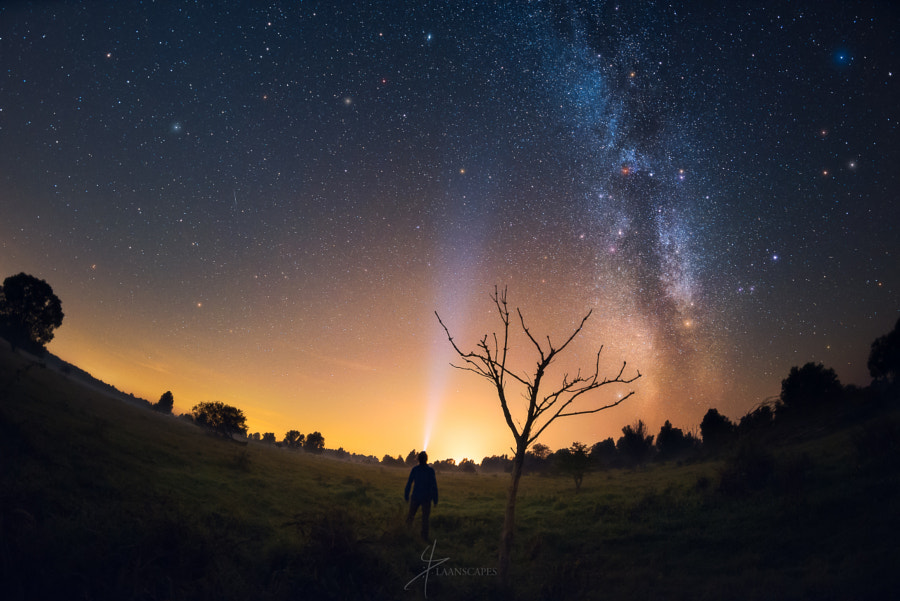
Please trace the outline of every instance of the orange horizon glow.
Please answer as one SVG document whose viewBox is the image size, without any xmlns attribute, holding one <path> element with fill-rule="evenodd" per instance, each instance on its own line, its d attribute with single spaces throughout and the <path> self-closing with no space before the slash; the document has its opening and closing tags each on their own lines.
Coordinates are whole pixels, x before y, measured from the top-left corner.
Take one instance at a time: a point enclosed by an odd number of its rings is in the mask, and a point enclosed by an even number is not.
<svg viewBox="0 0 900 601">
<path fill-rule="evenodd" d="M 432 460 L 469 458 L 478 463 L 486 456 L 510 454 L 514 443 L 491 384 L 475 374 L 450 367 L 455 356 L 434 314 L 436 308 L 463 350 L 472 350 L 485 333 L 496 332 L 500 324 L 488 294 L 495 288 L 488 276 L 472 277 L 465 287 L 436 284 L 430 275 L 411 273 L 400 288 L 382 291 L 378 300 L 356 291 L 342 304 L 320 301 L 311 320 L 291 307 L 266 306 L 254 312 L 210 291 L 200 301 L 186 297 L 167 304 L 150 295 L 133 298 L 119 286 L 88 286 L 96 261 L 85 264 L 85 279 L 72 279 L 29 265 L 12 267 L 0 263 L 7 272 L 27 271 L 47 280 L 61 299 L 66 316 L 48 350 L 120 390 L 155 402 L 166 390 L 173 392 L 176 410 L 187 412 L 198 402 L 217 400 L 242 409 L 251 432 L 273 432 L 279 441 L 289 429 L 324 434 L 326 447 L 375 457 L 407 455 L 410 450 L 421 450 L 430 423 L 431 433 L 426 450 Z M 554 450 L 579 442 L 592 445 L 609 437 L 618 439 L 624 426 L 643 420 L 654 435 L 667 419 L 676 427 L 697 432 L 703 415 L 710 407 L 736 421 L 766 398 L 777 394 L 792 364 L 789 357 L 778 364 L 767 361 L 765 371 L 732 368 L 732 352 L 703 321 L 694 320 L 695 302 L 686 294 L 668 329 L 658 316 L 641 311 L 639 299 L 615 288 L 610 293 L 590 287 L 566 287 L 568 280 L 551 274 L 509 276 L 510 307 L 521 307 L 528 326 L 541 339 L 548 335 L 557 344 L 570 334 L 590 308 L 595 309 L 578 338 L 562 355 L 546 386 L 556 385 L 565 373 L 593 370 L 597 350 L 602 346 L 601 375 L 613 376 L 627 360 L 626 376 L 637 368 L 643 376 L 630 387 L 605 387 L 580 399 L 581 407 L 601 405 L 633 388 L 635 395 L 616 408 L 592 415 L 556 420 L 538 440 Z M 524 375 L 534 368 L 534 351 L 515 320 L 511 326 L 511 367 Z M 865 349 L 858 349 L 859 363 L 836 368 L 844 383 L 863 382 Z M 511 387 L 508 393 L 514 416 L 522 420 L 522 390 Z M 520 287 L 517 282 L 547 280 L 538 288 Z"/>
<path fill-rule="evenodd" d="M 813 361 L 835 369 L 843 385 L 871 383 L 866 363 L 872 342 L 892 329 L 899 315 L 896 202 L 894 61 L 891 10 L 874 9 L 857 23 L 856 63 L 843 54 L 778 33 L 763 61 L 741 18 L 651 18 L 654 9 L 619 11 L 610 29 L 599 7 L 549 16 L 539 9 L 449 11 L 440 3 L 393 16 L 369 2 L 317 13 L 304 3 L 282 3 L 277 15 L 261 15 L 255 6 L 193 5 L 190 20 L 160 1 L 142 11 L 86 9 L 79 3 L 4 4 L 0 32 L 8 56 L 0 125 L 4 188 L 0 195 L 0 279 L 23 271 L 50 284 L 66 316 L 48 350 L 121 390 L 154 402 L 168 389 L 181 412 L 207 400 L 241 408 L 253 433 L 321 432 L 326 446 L 380 458 L 426 448 L 434 460 L 509 454 L 513 439 L 491 382 L 451 366 L 456 356 L 435 316 L 437 311 L 463 352 L 501 327 L 489 295 L 508 286 L 512 335 L 510 369 L 525 380 L 535 372 L 535 348 L 519 329 L 518 308 L 536 339 L 561 344 L 592 310 L 584 329 L 542 383 L 546 395 L 568 375 L 593 371 L 600 347 L 600 376 L 643 374 L 631 387 L 608 386 L 578 399 L 578 410 L 591 409 L 634 391 L 624 404 L 600 413 L 556 420 L 538 440 L 553 449 L 620 438 L 623 427 L 642 420 L 654 436 L 665 421 L 693 432 L 711 407 L 735 422 L 779 391 L 791 368 Z M 824 32 L 847 30 L 840 16 L 826 10 L 804 22 Z M 522 421 L 522 390 L 510 381 L 512 415 Z M 419 34 L 428 20 L 441 21 L 453 35 Z M 788 56 L 802 67 L 788 79 L 781 68 Z M 647 25 L 639 41 L 627 22 Z M 754 98 L 779 98 L 761 111 Z M 223 36 L 210 36 L 207 23 L 218 23 Z"/>
<path fill-rule="evenodd" d="M 512 454 L 513 438 L 504 421 L 496 395 L 490 383 L 470 372 L 452 368 L 454 355 L 433 314 L 422 316 L 433 321 L 425 355 L 415 347 L 397 343 L 392 352 L 328 355 L 275 343 L 264 349 L 245 339 L 220 346 L 203 340 L 192 346 L 166 346 L 154 340 L 153 328 L 123 332 L 83 318 L 78 311 L 70 311 L 49 350 L 121 390 L 154 403 L 165 390 L 173 391 L 176 411 L 189 412 L 193 404 L 214 399 L 240 408 L 247 418 L 249 432 L 273 432 L 279 441 L 291 428 L 306 433 L 318 431 L 325 435 L 326 446 L 364 455 L 403 457 L 411 450 L 421 450 L 429 414 L 428 397 L 439 399 L 431 409 L 433 424 L 427 450 L 432 461 L 453 458 L 458 464 L 464 457 L 479 463 L 486 456 Z M 595 391 L 578 402 L 585 406 L 603 405 L 633 389 L 637 394 L 618 407 L 589 416 L 556 420 L 538 441 L 555 450 L 579 441 L 591 445 L 608 437 L 619 438 L 622 427 L 641 418 L 655 433 L 666 418 L 686 430 L 695 429 L 707 406 L 698 406 L 687 422 L 657 400 L 664 392 L 663 374 L 652 366 L 662 357 L 649 325 L 635 317 L 621 321 L 629 335 L 608 340 L 601 357 L 601 372 L 613 376 L 631 350 L 626 375 L 638 367 L 644 376 L 629 387 L 611 386 Z M 603 330 L 600 315 L 594 315 L 559 365 L 548 385 L 557 383 L 565 371 L 591 370 Z M 460 344 L 473 349 L 482 332 L 497 329 L 489 299 L 485 293 L 476 322 L 463 327 L 450 318 L 447 326 L 458 330 Z M 556 343 L 577 324 L 573 319 L 561 319 L 561 308 L 532 313 L 543 319 L 527 323 L 536 331 L 548 331 Z M 512 362 L 524 372 L 532 362 L 533 350 L 513 324 Z M 707 394 L 721 395 L 725 390 L 713 382 L 714 368 L 696 363 L 694 367 L 711 373 L 697 373 Z M 510 389 L 514 415 L 522 415 L 521 391 Z M 553 325 L 557 320 L 567 323 L 565 328 Z M 251 350 L 235 351 L 243 345 Z M 432 390 L 437 381 L 441 390 Z"/>
</svg>

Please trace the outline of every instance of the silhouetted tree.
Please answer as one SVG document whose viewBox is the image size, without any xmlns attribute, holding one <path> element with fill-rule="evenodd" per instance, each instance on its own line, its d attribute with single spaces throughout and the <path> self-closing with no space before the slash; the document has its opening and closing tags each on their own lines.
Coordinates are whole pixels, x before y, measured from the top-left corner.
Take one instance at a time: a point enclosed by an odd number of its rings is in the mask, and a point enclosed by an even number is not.
<svg viewBox="0 0 900 601">
<path fill-rule="evenodd" d="M 521 329 L 531 344 L 537 356 L 537 362 L 533 376 L 522 375 L 507 366 L 509 348 L 510 320 L 506 288 L 501 294 L 496 286 L 491 297 L 502 325 L 501 333 L 485 334 L 473 351 L 465 352 L 457 345 L 446 326 L 436 312 L 438 320 L 462 363 L 453 367 L 472 372 L 488 380 L 496 391 L 506 423 L 515 440 L 515 450 L 499 551 L 498 572 L 502 582 L 508 584 L 510 557 L 515 529 L 515 510 L 517 494 L 527 450 L 557 418 L 592 414 L 618 405 L 631 396 L 633 391 L 620 396 L 612 403 L 580 410 L 572 404 L 585 394 L 608 384 L 630 384 L 640 377 L 640 373 L 624 379 L 625 363 L 612 378 L 600 377 L 599 370 L 601 347 L 598 351 L 592 374 L 583 375 L 579 370 L 574 377 L 565 373 L 560 384 L 548 393 L 543 393 L 541 388 L 547 372 L 557 357 L 581 331 L 590 315 L 590 310 L 571 335 L 560 346 L 555 347 L 548 336 L 545 343 L 539 341 L 526 326 L 521 310 L 517 309 Z M 507 384 L 517 385 L 523 388 L 527 406 L 524 417 L 514 418 L 507 396 Z"/>
<path fill-rule="evenodd" d="M 259 432 L 257 432 L 248 435 L 248 439 L 252 441 L 257 441 L 257 442 L 261 440 L 261 436 Z"/>
<path fill-rule="evenodd" d="M 542 460 L 546 459 L 550 455 L 552 451 L 548 446 L 541 443 L 535 443 L 532 447 L 531 452 L 535 457 Z"/>
<path fill-rule="evenodd" d="M 775 413 L 768 404 L 763 404 L 758 407 L 741 418 L 737 427 L 738 434 L 743 437 L 762 431 L 774 423 Z"/>
<path fill-rule="evenodd" d="M 263 433 L 262 438 L 262 442 L 270 444 L 275 444 L 276 442 L 276 437 L 274 433 L 272 432 L 266 432 L 268 433 Z"/>
<path fill-rule="evenodd" d="M 6 278 L 0 288 L 0 333 L 10 344 L 14 351 L 18 346 L 39 354 L 45 352 L 45 346 L 54 338 L 54 330 L 61 326 L 64 315 L 61 308 L 61 302 L 47 282 L 25 273 L 20 273 Z"/>
<path fill-rule="evenodd" d="M 434 462 L 431 466 L 437 471 L 454 471 L 458 469 L 454 458 L 448 458 L 443 460 Z"/>
<path fill-rule="evenodd" d="M 872 343 L 867 365 L 870 375 L 877 380 L 884 380 L 890 383 L 898 382 L 900 374 L 900 319 L 892 331 L 885 335 L 878 338 Z"/>
<path fill-rule="evenodd" d="M 787 413 L 807 411 L 818 405 L 830 403 L 839 400 L 842 395 L 843 388 L 834 370 L 830 368 L 826 368 L 820 363 L 810 362 L 801 367 L 792 367 L 788 376 L 782 381 L 779 411 Z"/>
<path fill-rule="evenodd" d="M 482 459 L 481 466 L 482 471 L 505 472 L 511 471 L 512 467 L 512 461 L 506 454 L 499 456 L 495 455 L 490 457 L 485 457 Z"/>
<path fill-rule="evenodd" d="M 616 448 L 624 461 L 631 465 L 641 465 L 650 459 L 653 449 L 653 444 L 654 436 L 649 434 L 647 427 L 642 420 L 638 420 L 634 425 L 626 425 L 622 430 L 623 436 L 619 438 L 616 444 Z"/>
<path fill-rule="evenodd" d="M 733 440 L 735 427 L 733 423 L 726 417 L 722 415 L 714 408 L 710 408 L 704 416 L 701 422 L 700 427 L 703 445 L 707 450 L 716 451 L 723 449 L 727 444 Z"/>
<path fill-rule="evenodd" d="M 575 484 L 576 493 L 578 493 L 582 484 L 584 475 L 589 466 L 590 460 L 588 453 L 586 444 L 578 442 L 573 442 L 569 448 L 558 451 L 556 455 L 557 462 L 561 471 L 572 476 L 574 480 Z"/>
<path fill-rule="evenodd" d="M 609 468 L 616 464 L 618 459 L 615 441 L 610 437 L 595 444 L 591 449 L 590 456 L 591 460 L 597 467 L 604 468 Z"/>
<path fill-rule="evenodd" d="M 656 446 L 658 459 L 662 461 L 668 461 L 682 457 L 694 450 L 695 442 L 693 438 L 690 434 L 686 435 L 680 428 L 675 428 L 667 419 L 656 438 Z"/>
<path fill-rule="evenodd" d="M 200 403 L 192 408 L 192 415 L 195 423 L 207 428 L 220 435 L 230 437 L 234 434 L 246 435 L 247 429 L 245 416 L 241 410 L 217 401 Z"/>
<path fill-rule="evenodd" d="M 286 433 L 284 438 L 283 443 L 290 448 L 297 449 L 301 448 L 304 444 L 305 440 L 305 436 L 296 430 L 291 430 Z"/>
<path fill-rule="evenodd" d="M 553 467 L 554 463 L 553 457 L 554 455 L 546 445 L 541 445 L 542 449 L 539 449 L 537 453 L 533 449 L 526 452 L 523 464 L 523 473 L 546 473 Z"/>
<path fill-rule="evenodd" d="M 171 414 L 174 406 L 174 397 L 170 390 L 162 394 L 158 402 L 153 407 L 156 411 L 167 414 Z"/>
<path fill-rule="evenodd" d="M 463 460 L 461 460 L 458 466 L 458 471 L 465 473 L 476 473 L 476 465 L 474 461 L 465 457 Z"/>
<path fill-rule="evenodd" d="M 405 465 L 403 458 L 399 455 L 395 458 L 391 457 L 389 454 L 385 454 L 381 462 L 384 465 L 395 467 L 404 467 Z"/>
<path fill-rule="evenodd" d="M 548 446 L 541 443 L 535 443 L 530 450 L 526 452 L 523 468 L 523 473 L 546 473 L 552 469 L 557 463 L 553 457 L 553 452 Z"/>
<path fill-rule="evenodd" d="M 307 435 L 303 445 L 304 451 L 316 453 L 321 453 L 324 448 L 325 441 L 323 435 L 317 431 L 316 431 Z"/>
<path fill-rule="evenodd" d="M 405 465 L 409 466 L 413 466 L 418 463 L 417 456 L 417 451 L 414 449 L 410 451 L 405 460 Z"/>
</svg>

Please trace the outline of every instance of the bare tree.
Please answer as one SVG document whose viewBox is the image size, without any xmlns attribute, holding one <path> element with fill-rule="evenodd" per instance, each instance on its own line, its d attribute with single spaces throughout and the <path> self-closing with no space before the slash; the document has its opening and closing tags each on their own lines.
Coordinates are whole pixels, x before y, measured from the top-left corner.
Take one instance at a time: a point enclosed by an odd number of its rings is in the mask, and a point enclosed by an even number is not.
<svg viewBox="0 0 900 601">
<path fill-rule="evenodd" d="M 526 325 L 521 310 L 516 309 L 522 329 L 537 353 L 538 359 L 534 375 L 519 375 L 507 367 L 509 349 L 510 319 L 506 287 L 501 294 L 496 286 L 491 298 L 495 305 L 503 327 L 500 333 L 485 334 L 473 351 L 465 352 L 457 345 L 439 314 L 435 313 L 452 346 L 462 361 L 461 365 L 451 364 L 455 368 L 473 372 L 490 381 L 496 389 L 505 420 L 515 439 L 514 458 L 499 551 L 499 574 L 503 583 L 508 583 L 510 557 L 515 527 L 515 504 L 526 452 L 551 423 L 558 418 L 592 414 L 617 406 L 634 394 L 633 390 L 611 403 L 587 408 L 580 408 L 572 404 L 584 394 L 609 384 L 630 384 L 640 377 L 639 371 L 631 378 L 623 377 L 626 362 L 613 378 L 599 376 L 601 346 L 598 351 L 593 373 L 583 376 L 580 370 L 572 377 L 565 373 L 561 383 L 548 394 L 541 393 L 541 386 L 548 369 L 557 357 L 578 336 L 592 312 L 588 312 L 576 329 L 559 347 L 555 347 L 548 336 L 545 343 L 539 342 Z M 518 420 L 512 414 L 507 394 L 507 383 L 523 387 L 528 406 L 524 419 Z"/>
</svg>

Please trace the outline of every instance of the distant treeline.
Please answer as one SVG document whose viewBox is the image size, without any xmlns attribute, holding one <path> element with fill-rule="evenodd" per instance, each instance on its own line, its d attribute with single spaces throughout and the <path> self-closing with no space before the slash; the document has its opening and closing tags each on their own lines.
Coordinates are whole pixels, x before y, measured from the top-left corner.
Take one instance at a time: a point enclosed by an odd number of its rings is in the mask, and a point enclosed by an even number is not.
<svg viewBox="0 0 900 601">
<path fill-rule="evenodd" d="M 656 435 L 651 434 L 642 419 L 623 427 L 621 436 L 615 440 L 611 437 L 589 446 L 579 442 L 555 451 L 538 442 L 526 454 L 524 471 L 530 473 L 564 472 L 575 475 L 576 486 L 580 486 L 580 475 L 587 469 L 633 468 L 650 462 L 691 461 L 712 456 L 734 448 L 742 441 L 761 439 L 777 424 L 800 426 L 814 416 L 837 407 L 867 409 L 897 398 L 900 384 L 900 319 L 893 330 L 872 343 L 867 365 L 874 381 L 867 387 L 843 386 L 834 370 L 813 362 L 793 367 L 782 382 L 780 395 L 766 400 L 735 422 L 711 407 L 697 428 L 688 431 L 675 427 L 667 420 Z M 324 436 L 317 431 L 304 435 L 298 430 L 289 430 L 279 442 L 273 432 L 248 434 L 244 415 L 239 409 L 217 402 L 206 402 L 195 406 L 190 414 L 181 415 L 185 419 L 222 435 L 359 462 L 380 464 L 393 467 L 411 467 L 417 463 L 415 448 L 405 455 L 378 457 L 347 452 L 343 448 L 326 449 Z M 509 472 L 512 468 L 512 458 L 505 454 L 485 457 L 478 463 L 468 457 L 457 464 L 453 458 L 434 461 L 433 466 L 437 471 L 479 472 Z M 152 408 L 163 413 L 171 413 L 173 404 L 172 392 L 166 392 Z"/>
<path fill-rule="evenodd" d="M 651 462 L 689 462 L 735 449 L 743 442 L 765 442 L 767 434 L 777 425 L 800 428 L 812 418 L 825 412 L 840 409 L 865 411 L 898 399 L 900 383 L 900 319 L 893 330 L 872 343 L 867 366 L 874 381 L 867 387 L 843 386 L 834 370 L 819 363 L 810 362 L 800 367 L 794 366 L 782 381 L 780 395 L 766 400 L 735 422 L 712 407 L 706 412 L 698 428 L 686 431 L 675 427 L 667 420 L 656 435 L 651 434 L 642 420 L 625 426 L 617 441 L 610 437 L 591 446 L 576 441 L 570 447 L 553 451 L 545 445 L 537 443 L 527 453 L 523 471 L 533 473 L 565 472 L 576 476 L 576 485 L 580 484 L 579 474 L 588 469 L 631 468 Z M 512 458 L 505 454 L 484 457 L 479 464 L 465 458 L 458 466 L 452 458 L 433 462 L 435 470 L 471 472 L 509 472 L 512 468 Z M 416 450 L 411 450 L 406 457 L 385 455 L 381 463 L 388 466 L 411 466 L 415 464 Z"/>
</svg>

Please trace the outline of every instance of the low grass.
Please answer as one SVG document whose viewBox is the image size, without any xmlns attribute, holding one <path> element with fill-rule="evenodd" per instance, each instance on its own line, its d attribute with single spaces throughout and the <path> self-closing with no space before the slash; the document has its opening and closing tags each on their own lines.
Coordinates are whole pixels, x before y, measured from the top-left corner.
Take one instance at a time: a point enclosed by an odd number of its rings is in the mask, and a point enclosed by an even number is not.
<svg viewBox="0 0 900 601">
<path fill-rule="evenodd" d="M 111 398 L 0 348 L 0 574 L 4 599 L 425 599 L 515 598 L 520 599 L 873 599 L 891 596 L 897 585 L 900 482 L 896 457 L 897 412 L 882 411 L 800 436 L 774 436 L 764 448 L 752 447 L 721 460 L 589 473 L 578 495 L 570 478 L 527 475 L 521 483 L 511 588 L 502 591 L 493 573 L 508 478 L 505 474 L 439 474 L 441 501 L 432 514 L 433 558 L 450 558 L 427 578 L 420 578 L 426 544 L 404 526 L 406 469 L 350 463 L 254 443 L 242 444 L 206 434 L 189 423 Z"/>
</svg>

